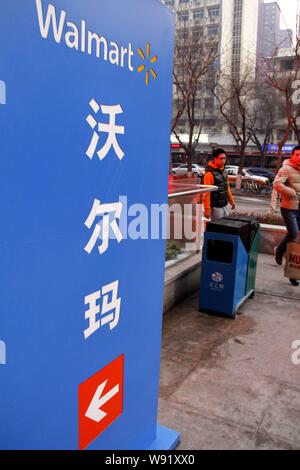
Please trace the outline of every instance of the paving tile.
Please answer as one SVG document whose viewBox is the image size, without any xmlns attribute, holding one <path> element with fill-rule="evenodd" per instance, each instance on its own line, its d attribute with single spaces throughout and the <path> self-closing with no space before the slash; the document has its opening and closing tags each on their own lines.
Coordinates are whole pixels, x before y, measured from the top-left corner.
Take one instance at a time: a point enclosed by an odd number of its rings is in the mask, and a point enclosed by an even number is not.
<svg viewBox="0 0 300 470">
<path fill-rule="evenodd" d="M 243 450 L 253 448 L 255 440 L 255 433 L 238 427 L 224 421 L 202 416 L 196 413 L 189 407 L 180 405 L 177 403 L 167 402 L 161 399 L 159 413 L 159 422 L 164 425 L 172 428 L 181 433 L 181 441 L 178 450 L 227 450 L 231 449 L 238 450 Z"/>
<path fill-rule="evenodd" d="M 207 417 L 197 413 L 195 409 L 188 405 L 181 405 L 171 400 L 167 400 L 161 399 L 159 407 L 159 422 L 162 424 L 175 430 L 181 434 L 181 442 L 176 450 L 298 450 L 299 446 L 294 446 L 290 443 L 281 439 L 272 437 L 267 434 L 259 433 L 235 425 L 225 420 L 212 417 Z"/>
<path fill-rule="evenodd" d="M 272 256 L 259 254 L 257 270 L 257 290 L 267 293 L 284 297 L 291 299 L 300 300 L 300 287 L 296 288 L 290 285 L 288 279 L 284 278 L 283 267 L 278 266 Z"/>
<path fill-rule="evenodd" d="M 229 374 L 233 371 L 239 371 L 242 376 L 244 373 L 251 374 L 258 379 L 275 379 L 279 380 L 281 378 L 289 352 L 289 348 L 288 344 L 281 347 L 277 347 L 276 343 L 272 342 L 268 344 L 266 339 L 256 337 L 254 336 L 248 337 L 238 336 L 228 341 L 227 350 L 227 355 L 224 359 L 224 366 Z"/>
<path fill-rule="evenodd" d="M 270 403 L 260 427 L 259 431 L 276 439 L 282 439 L 290 443 L 297 448 L 300 447 L 300 388 L 286 384 L 281 384 L 277 392 Z"/>
<path fill-rule="evenodd" d="M 275 439 L 266 434 L 261 433 L 257 433 L 255 441 L 255 450 L 299 450 L 299 446 L 294 446 L 290 443 L 283 440 L 277 439 Z"/>
<path fill-rule="evenodd" d="M 245 369 L 242 374 L 240 369 L 232 370 L 228 370 L 224 367 L 214 367 L 210 370 L 199 367 L 192 372 L 172 396 L 172 399 L 182 404 L 189 404 L 203 415 L 208 417 L 212 415 L 219 418 L 225 419 L 231 423 L 251 429 L 256 431 L 264 415 L 266 409 L 276 389 L 277 385 L 273 379 L 262 377 L 257 377 Z"/>
<path fill-rule="evenodd" d="M 161 356 L 161 370 L 164 372 L 161 374 L 160 385 L 160 397 L 165 398 L 171 395 L 180 385 L 183 381 L 189 374 L 193 370 L 197 363 L 197 359 L 190 358 L 188 355 L 178 354 L 174 355 L 169 352 L 163 350 Z"/>
<path fill-rule="evenodd" d="M 300 365 L 297 365 L 293 364 L 292 359 L 292 353 L 296 351 L 292 350 L 291 351 L 291 352 L 286 363 L 284 370 L 281 377 L 281 382 L 283 382 L 288 383 L 297 387 L 300 388 Z M 299 338 L 300 340 L 300 336 L 298 336 Z"/>
</svg>

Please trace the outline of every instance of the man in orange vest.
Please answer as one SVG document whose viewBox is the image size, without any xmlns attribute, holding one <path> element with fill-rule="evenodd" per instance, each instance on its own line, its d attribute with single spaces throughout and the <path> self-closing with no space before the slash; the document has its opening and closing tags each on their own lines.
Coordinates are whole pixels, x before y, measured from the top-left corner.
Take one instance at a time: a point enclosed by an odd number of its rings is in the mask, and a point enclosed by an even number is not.
<svg viewBox="0 0 300 470">
<path fill-rule="evenodd" d="M 204 178 L 204 185 L 210 185 L 217 186 L 218 190 L 214 192 L 204 195 L 204 213 L 206 218 L 210 218 L 213 222 L 220 219 L 230 214 L 227 207 L 229 202 L 233 210 L 235 209 L 235 203 L 225 169 L 226 157 L 225 151 L 222 149 L 214 149 L 212 159 L 208 164 Z"/>
</svg>

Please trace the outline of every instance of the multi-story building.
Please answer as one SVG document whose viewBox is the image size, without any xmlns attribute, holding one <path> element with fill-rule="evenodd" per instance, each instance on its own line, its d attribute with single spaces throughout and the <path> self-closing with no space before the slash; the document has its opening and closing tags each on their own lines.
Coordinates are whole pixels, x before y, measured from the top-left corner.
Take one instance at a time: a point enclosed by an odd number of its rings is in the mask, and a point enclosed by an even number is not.
<svg viewBox="0 0 300 470">
<path fill-rule="evenodd" d="M 279 48 L 282 49 L 287 49 L 292 48 L 293 44 L 293 33 L 292 29 L 288 29 L 284 30 L 280 30 L 279 41 Z"/>
<path fill-rule="evenodd" d="M 184 56 L 186 47 L 191 47 L 191 44 L 199 45 L 199 53 L 195 50 L 195 58 L 198 54 L 199 63 L 203 58 L 203 63 L 206 59 L 201 56 L 200 50 L 203 44 L 220 51 L 221 22 L 222 18 L 222 0 L 162 0 L 163 3 L 176 12 L 177 19 L 176 26 L 176 36 L 177 42 L 181 47 L 181 54 Z M 198 88 L 195 103 L 195 122 L 196 126 L 203 126 L 203 133 L 206 133 L 208 128 L 212 127 L 217 116 L 217 107 L 214 99 L 211 93 L 207 88 L 205 84 L 206 77 L 201 77 L 197 86 Z M 177 130 L 182 134 L 189 132 L 189 125 L 186 115 L 183 115 L 178 123 Z M 175 56 L 175 71 L 178 76 L 182 76 L 182 80 L 186 79 L 182 65 L 181 57 Z M 176 87 L 174 87 L 173 111 L 175 115 L 180 104 L 180 97 L 176 92 Z M 211 68 L 210 73 L 216 73 L 219 68 L 219 60 L 216 60 Z"/>
<path fill-rule="evenodd" d="M 260 2 L 259 20 L 258 43 L 258 57 L 271 57 L 275 55 L 280 41 L 280 20 L 281 14 L 279 6 L 277 2 L 266 3 Z"/>
<path fill-rule="evenodd" d="M 261 0 L 223 0 L 222 17 L 221 53 L 221 69 L 231 69 L 231 73 L 237 77 L 242 73 L 245 68 L 253 67 L 254 71 L 256 61 L 259 8 Z"/>
<path fill-rule="evenodd" d="M 160 0 L 176 13 L 177 19 L 176 26 L 177 38 L 184 40 L 187 36 L 208 41 L 214 42 L 219 51 L 219 59 L 214 62 L 215 71 L 227 72 L 237 77 L 250 62 L 254 71 L 256 59 L 259 5 L 262 0 Z M 203 134 L 213 134 L 215 130 L 214 122 L 218 116 L 218 108 L 217 103 L 208 89 L 204 86 L 199 88 L 196 113 L 199 119 L 203 118 L 203 111 L 205 107 L 205 116 L 203 124 Z M 189 130 L 186 118 L 182 116 L 179 125 L 179 132 L 183 133 Z M 174 110 L 176 113 L 176 104 L 179 99 L 174 92 Z M 175 70 L 177 65 L 175 61 Z"/>
<path fill-rule="evenodd" d="M 262 0 L 260 4 L 259 15 L 258 42 L 258 58 L 262 57 L 266 58 L 276 56 L 278 53 L 279 49 L 286 49 L 292 47 L 293 37 L 293 31 L 290 29 L 280 29 L 281 11 L 277 2 L 265 3 Z"/>
<path fill-rule="evenodd" d="M 273 141 L 276 143 L 282 140 L 287 128 L 288 115 L 295 124 L 290 129 L 287 141 L 287 144 L 296 144 L 298 141 L 296 133 L 298 128 L 300 133 L 299 98 L 299 89 L 296 85 L 300 79 L 300 59 L 295 54 L 295 50 L 291 48 L 289 49 L 280 49 L 277 56 L 269 59 L 269 68 L 275 88 L 278 87 L 276 91 L 276 98 L 274 101 L 274 116 L 275 120 L 273 130 Z M 288 106 L 287 103 L 287 96 L 288 98 Z"/>
<path fill-rule="evenodd" d="M 166 5 L 175 11 L 177 15 L 177 30 L 198 28 L 201 33 L 213 36 L 220 35 L 221 41 L 222 62 L 220 67 L 231 65 L 235 72 L 239 72 L 245 63 L 249 61 L 250 56 L 255 63 L 254 57 L 257 51 L 257 38 L 258 28 L 259 6 L 263 0 L 160 0 Z"/>
</svg>

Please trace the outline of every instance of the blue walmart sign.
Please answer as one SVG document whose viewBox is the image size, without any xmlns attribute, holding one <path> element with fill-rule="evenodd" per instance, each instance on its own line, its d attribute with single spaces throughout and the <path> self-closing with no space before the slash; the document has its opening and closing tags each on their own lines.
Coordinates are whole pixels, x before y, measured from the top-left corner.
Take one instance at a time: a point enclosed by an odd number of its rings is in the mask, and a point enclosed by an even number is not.
<svg viewBox="0 0 300 470">
<path fill-rule="evenodd" d="M 0 194 L 1 212 L 3 223 L 0 233 L 0 258 L 2 275 L 0 285 L 0 397 L 0 448 L 7 449 L 168 449 L 177 445 L 179 434 L 158 425 L 157 417 L 163 295 L 165 244 L 162 240 L 126 240 L 118 223 L 125 209 L 121 198 L 126 196 L 129 205 L 140 203 L 146 205 L 167 203 L 168 181 L 168 156 L 171 113 L 174 15 L 157 0 L 88 0 L 11 0 L 0 4 L 0 70 L 10 90 L 7 103 L 4 81 L 0 85 L 0 116 L 0 151 L 2 160 Z"/>
</svg>

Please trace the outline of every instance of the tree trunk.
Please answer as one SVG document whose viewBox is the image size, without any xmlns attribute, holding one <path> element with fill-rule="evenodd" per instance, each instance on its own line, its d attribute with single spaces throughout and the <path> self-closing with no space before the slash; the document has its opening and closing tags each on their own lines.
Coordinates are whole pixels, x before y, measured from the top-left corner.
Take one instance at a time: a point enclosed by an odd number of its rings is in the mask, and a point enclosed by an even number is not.
<svg viewBox="0 0 300 470">
<path fill-rule="evenodd" d="M 282 164 L 282 155 L 283 147 L 287 141 L 289 137 L 289 135 L 291 128 L 291 123 L 289 120 L 289 125 L 286 127 L 284 135 L 282 139 L 278 143 L 278 154 L 276 167 L 278 171 L 279 170 Z"/>
<path fill-rule="evenodd" d="M 298 145 L 300 145 L 300 129 L 298 127 L 294 126 L 294 130 L 297 140 Z"/>
<path fill-rule="evenodd" d="M 240 175 L 245 165 L 245 159 L 246 143 L 242 143 L 240 151 L 240 159 L 239 169 L 238 171 Z"/>
<path fill-rule="evenodd" d="M 193 149 L 190 148 L 190 145 L 188 151 L 187 156 L 188 172 L 188 173 L 192 173 L 193 154 Z"/>
<path fill-rule="evenodd" d="M 236 183 L 236 190 L 239 191 L 241 190 L 242 186 L 242 171 L 244 167 L 245 163 L 245 159 L 246 143 L 242 143 L 240 151 L 240 162 L 237 176 Z"/>
<path fill-rule="evenodd" d="M 282 163 L 282 156 L 283 144 L 284 146 L 283 142 L 280 142 L 278 145 L 278 154 L 276 164 L 276 168 L 278 171 L 281 167 Z"/>
<path fill-rule="evenodd" d="M 170 153 L 169 166 L 169 175 L 172 175 L 172 153 Z"/>
</svg>

